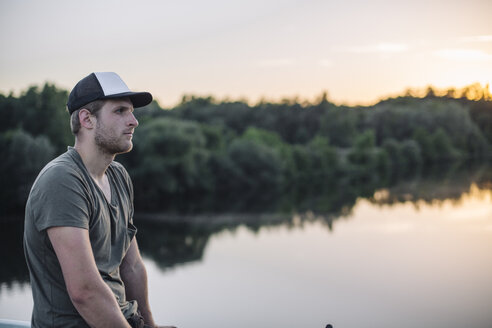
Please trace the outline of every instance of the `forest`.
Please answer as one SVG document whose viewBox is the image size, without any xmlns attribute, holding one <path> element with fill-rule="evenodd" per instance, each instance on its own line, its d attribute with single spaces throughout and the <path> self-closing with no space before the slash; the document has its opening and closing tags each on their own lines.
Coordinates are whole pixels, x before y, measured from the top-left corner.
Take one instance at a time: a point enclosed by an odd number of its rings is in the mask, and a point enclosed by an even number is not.
<svg viewBox="0 0 492 328">
<path fill-rule="evenodd" d="M 161 108 L 156 101 L 134 112 L 140 123 L 136 130 L 132 152 L 116 157 L 129 171 L 134 184 L 136 210 L 143 212 L 171 211 L 184 212 L 260 211 L 272 205 L 277 210 L 289 211 L 296 207 L 302 207 L 303 201 L 311 196 L 330 195 L 323 198 L 323 207 L 327 210 L 338 208 L 343 199 L 372 195 L 375 189 L 393 185 L 406 177 L 452 165 L 469 165 L 490 162 L 492 139 L 492 98 L 486 86 L 472 85 L 460 90 L 439 90 L 429 87 L 423 92 L 409 90 L 399 97 L 385 99 L 372 106 L 348 106 L 334 104 L 324 92 L 314 104 L 289 98 L 275 103 L 263 101 L 253 105 L 245 101 L 219 101 L 211 97 L 184 96 L 179 104 L 172 108 Z M 65 106 L 69 92 L 47 82 L 41 86 L 32 86 L 17 95 L 0 95 L 0 112 L 3 123 L 0 127 L 0 179 L 4 187 L 0 190 L 0 213 L 21 213 L 32 183 L 43 166 L 74 142 L 69 126 L 69 116 Z M 280 196 L 287 200 L 279 203 L 274 201 Z"/>
</svg>

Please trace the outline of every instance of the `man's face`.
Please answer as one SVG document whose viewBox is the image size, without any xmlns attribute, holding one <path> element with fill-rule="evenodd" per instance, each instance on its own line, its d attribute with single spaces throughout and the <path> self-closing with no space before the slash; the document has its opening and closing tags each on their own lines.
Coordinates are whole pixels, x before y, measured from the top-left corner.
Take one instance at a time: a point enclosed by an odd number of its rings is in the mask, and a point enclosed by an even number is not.
<svg viewBox="0 0 492 328">
<path fill-rule="evenodd" d="M 127 98 L 121 98 L 119 99 L 108 99 L 104 105 L 98 113 L 95 131 L 95 142 L 99 149 L 106 153 L 114 155 L 129 152 L 133 146 L 132 140 L 134 129 L 138 126 L 138 122 L 132 113 L 134 109 L 131 101 Z"/>
</svg>

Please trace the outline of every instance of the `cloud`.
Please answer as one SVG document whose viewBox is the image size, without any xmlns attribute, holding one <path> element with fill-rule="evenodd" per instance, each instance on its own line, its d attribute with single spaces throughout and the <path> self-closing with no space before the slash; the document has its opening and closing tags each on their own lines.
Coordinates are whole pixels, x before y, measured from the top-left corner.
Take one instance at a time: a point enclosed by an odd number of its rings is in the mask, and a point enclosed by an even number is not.
<svg viewBox="0 0 492 328">
<path fill-rule="evenodd" d="M 482 42 L 480 43 L 492 42 L 492 35 L 481 35 L 479 36 L 473 36 L 465 37 L 458 39 L 462 42 Z"/>
<path fill-rule="evenodd" d="M 444 59 L 462 61 L 479 61 L 492 60 L 492 55 L 485 52 L 481 50 L 471 49 L 442 49 L 434 52 L 433 54 L 436 56 Z"/>
<path fill-rule="evenodd" d="M 363 54 L 371 53 L 388 54 L 402 53 L 403 52 L 408 51 L 409 47 L 407 44 L 399 43 L 380 43 L 376 44 L 363 46 L 354 46 L 344 47 L 338 48 L 342 51 L 345 52 Z"/>
<path fill-rule="evenodd" d="M 294 60 L 289 58 L 280 58 L 276 59 L 272 59 L 262 60 L 257 64 L 261 67 L 281 67 L 290 66 L 294 64 Z"/>
</svg>

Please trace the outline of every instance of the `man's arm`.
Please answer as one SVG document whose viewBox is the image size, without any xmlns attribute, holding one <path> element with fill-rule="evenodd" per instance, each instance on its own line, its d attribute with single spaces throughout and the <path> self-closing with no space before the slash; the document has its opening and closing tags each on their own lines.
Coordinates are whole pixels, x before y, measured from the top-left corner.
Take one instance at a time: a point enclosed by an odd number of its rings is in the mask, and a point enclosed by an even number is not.
<svg viewBox="0 0 492 328">
<path fill-rule="evenodd" d="M 47 230 L 48 235 L 55 252 L 60 263 L 67 289 L 72 302 L 79 313 L 91 327 L 120 327 L 131 328 L 123 315 L 113 293 L 100 276 L 93 255 L 88 232 L 86 229 L 71 227 L 54 227 Z"/>
<path fill-rule="evenodd" d="M 148 297 L 147 273 L 137 245 L 136 238 L 133 239 L 120 267 L 120 271 L 121 277 L 125 285 L 126 296 L 127 300 L 136 300 L 138 304 L 138 308 L 146 324 L 156 327 L 149 304 Z"/>
</svg>

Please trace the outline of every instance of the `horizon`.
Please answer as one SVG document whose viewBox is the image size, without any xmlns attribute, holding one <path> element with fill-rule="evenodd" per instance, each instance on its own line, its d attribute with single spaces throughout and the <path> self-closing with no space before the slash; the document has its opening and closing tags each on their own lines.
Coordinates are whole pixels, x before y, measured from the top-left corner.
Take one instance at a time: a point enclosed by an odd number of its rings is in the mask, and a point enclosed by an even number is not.
<svg viewBox="0 0 492 328">
<path fill-rule="evenodd" d="M 197 94 L 183 94 L 178 102 L 170 106 L 163 106 L 154 96 L 153 101 L 156 101 L 158 106 L 163 109 L 172 109 L 183 103 L 183 99 L 188 98 L 210 98 L 213 103 L 227 103 L 242 102 L 250 106 L 256 106 L 264 103 L 279 104 L 285 102 L 295 102 L 302 105 L 311 105 L 319 103 L 326 94 L 326 100 L 334 105 L 344 107 L 369 107 L 374 106 L 381 102 L 401 97 L 425 98 L 430 87 L 437 97 L 446 98 L 448 90 L 452 90 L 456 93 L 450 97 L 454 99 L 465 98 L 469 100 L 492 100 L 492 88 L 489 84 L 483 85 L 477 82 L 471 84 L 463 86 L 462 88 L 449 87 L 445 88 L 438 88 L 432 85 L 428 85 L 424 87 L 416 88 L 406 88 L 400 92 L 380 97 L 374 101 L 369 103 L 358 103 L 350 104 L 333 101 L 326 90 L 322 91 L 313 99 L 304 99 L 297 96 L 289 97 L 285 97 L 281 99 L 273 99 L 263 98 L 253 101 L 244 97 L 235 99 L 228 97 L 220 98 L 210 94 L 199 95 Z M 39 89 L 43 87 L 47 84 L 52 85 L 58 89 L 70 92 L 70 90 L 62 88 L 54 82 L 50 81 L 46 81 L 40 84 L 30 84 L 26 87 L 16 92 L 12 91 L 5 93 L 0 90 L 0 95 L 5 96 L 12 96 L 15 98 L 19 98 L 30 88 L 34 87 Z M 463 93 L 469 87 L 472 91 L 472 96 L 468 96 Z"/>
<path fill-rule="evenodd" d="M 476 83 L 492 85 L 492 28 L 487 14 L 492 11 L 492 3 L 485 0 L 474 0 L 467 2 L 438 0 L 409 2 L 381 0 L 367 4 L 361 0 L 351 0 L 338 3 L 315 0 L 224 1 L 215 0 L 205 3 L 194 0 L 183 3 L 173 3 L 148 0 L 137 4 L 128 0 L 118 2 L 116 7 L 113 1 L 76 3 L 53 0 L 41 3 L 31 0 L 20 2 L 7 0 L 0 3 L 0 40 L 4 46 L 0 56 L 0 94 L 19 93 L 32 85 L 41 85 L 48 82 L 68 91 L 83 77 L 94 71 L 116 71 L 133 91 L 150 91 L 161 107 L 175 107 L 185 94 L 218 99 L 247 99 L 249 104 L 262 101 L 279 102 L 283 99 L 297 99 L 312 102 L 326 92 L 330 101 L 336 104 L 351 106 L 367 106 L 403 93 L 409 88 L 420 89 L 432 86 L 438 89 L 461 88 Z"/>
</svg>

